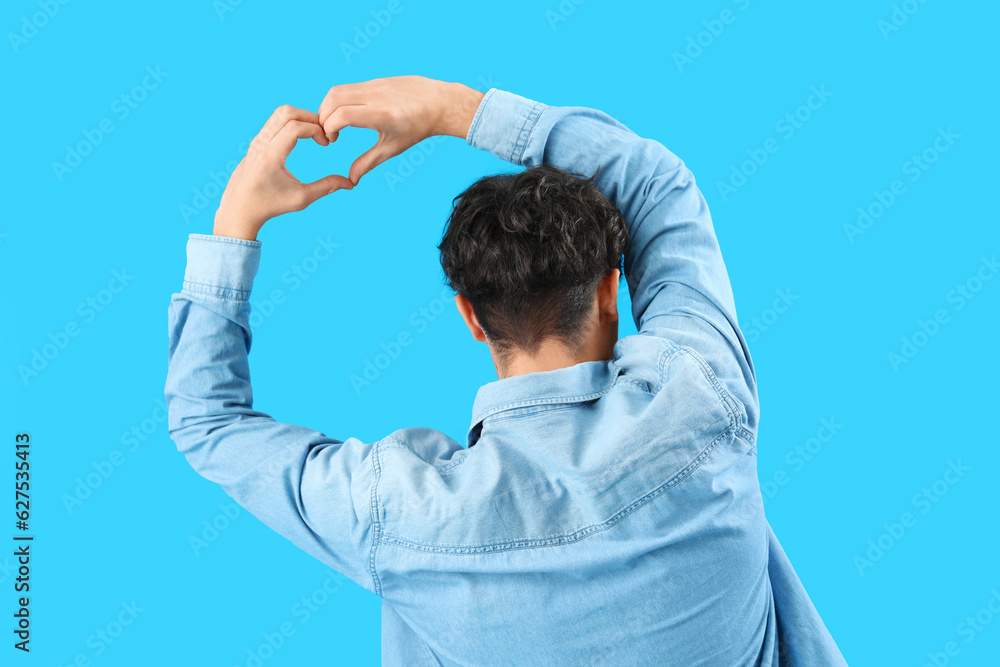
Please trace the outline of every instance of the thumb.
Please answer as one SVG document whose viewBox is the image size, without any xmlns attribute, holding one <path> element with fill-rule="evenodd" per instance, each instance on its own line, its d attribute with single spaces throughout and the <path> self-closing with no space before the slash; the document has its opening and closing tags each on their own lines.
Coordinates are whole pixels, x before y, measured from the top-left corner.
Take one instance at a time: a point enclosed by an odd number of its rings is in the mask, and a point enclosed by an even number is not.
<svg viewBox="0 0 1000 667">
<path fill-rule="evenodd" d="M 349 174 L 350 181 L 356 184 L 360 181 L 361 177 L 368 173 L 373 168 L 394 155 L 391 149 L 380 141 L 378 143 L 355 160 L 350 169 Z"/>
<path fill-rule="evenodd" d="M 352 189 L 355 185 L 348 179 L 339 175 L 331 175 L 310 183 L 302 185 L 306 200 L 306 207 L 319 199 L 340 189 Z"/>
</svg>

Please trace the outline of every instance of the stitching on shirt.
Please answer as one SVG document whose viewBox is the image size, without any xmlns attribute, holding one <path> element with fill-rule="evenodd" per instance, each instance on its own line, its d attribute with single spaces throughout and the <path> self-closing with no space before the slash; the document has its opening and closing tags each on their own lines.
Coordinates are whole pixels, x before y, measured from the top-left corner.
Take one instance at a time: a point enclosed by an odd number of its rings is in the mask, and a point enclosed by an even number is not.
<svg viewBox="0 0 1000 667">
<path fill-rule="evenodd" d="M 664 374 L 667 364 L 680 352 L 680 348 L 674 344 L 671 344 L 668 348 L 660 353 L 657 369 L 657 381 L 662 389 L 664 382 Z"/>
<path fill-rule="evenodd" d="M 601 397 L 611 389 L 614 385 L 614 379 L 611 384 L 606 388 L 598 392 L 592 392 L 588 394 L 584 394 L 572 396 L 563 396 L 515 401 L 497 406 L 477 416 L 476 422 L 482 422 L 487 418 L 497 413 L 514 408 L 536 405 L 549 405 L 563 403 L 577 403 L 595 399 Z"/>
<path fill-rule="evenodd" d="M 436 468 L 437 472 L 442 475 L 449 473 L 463 463 L 466 460 L 464 456 L 463 458 L 453 461 Z"/>
<path fill-rule="evenodd" d="M 233 296 L 223 293 L 216 293 L 205 291 L 182 290 L 181 294 L 189 296 L 212 297 L 224 301 L 235 303 L 247 303 L 247 299 L 245 297 L 237 296 Z"/>
<path fill-rule="evenodd" d="M 476 416 L 475 420 L 477 424 L 483 422 L 489 417 L 497 413 L 511 409 L 521 407 L 549 405 L 563 403 L 580 403 L 596 399 L 601 397 L 612 389 L 623 375 L 623 371 L 619 370 L 608 385 L 600 391 L 570 396 L 560 396 L 528 399 L 501 404 Z"/>
<path fill-rule="evenodd" d="M 191 238 L 219 243 L 225 243 L 245 246 L 251 248 L 260 248 L 262 244 L 260 241 L 254 241 L 232 237 L 192 233 L 188 235 Z"/>
<path fill-rule="evenodd" d="M 705 377 L 714 388 L 720 401 L 729 416 L 731 425 L 729 430 L 735 431 L 741 427 L 741 421 L 739 409 L 727 391 L 722 387 L 711 368 L 703 358 L 695 351 L 687 346 L 679 346 L 677 351 L 686 354 L 696 362 L 700 367 Z M 661 369 L 660 380 L 661 384 L 663 383 L 662 368 Z"/>
<path fill-rule="evenodd" d="M 373 449 L 372 458 L 374 481 L 372 486 L 370 502 L 371 508 L 372 532 L 372 545 L 370 550 L 369 565 L 373 583 L 373 592 L 377 595 L 381 595 L 381 585 L 376 568 L 376 554 L 382 538 L 382 527 L 378 515 L 378 488 L 381 476 L 380 443 L 376 443 Z"/>
<path fill-rule="evenodd" d="M 673 352 L 682 351 L 699 363 L 707 379 L 711 382 L 724 406 L 729 414 L 734 428 L 737 434 L 745 437 L 756 453 L 755 435 L 743 425 L 743 413 L 737 401 L 728 390 L 723 387 L 712 369 L 700 354 L 688 346 L 678 346 L 668 339 L 663 339 L 673 348 Z M 674 354 L 661 356 L 658 371 L 659 378 L 662 385 L 663 372 L 666 363 Z"/>
<path fill-rule="evenodd" d="M 208 295 L 227 300 L 236 301 L 246 301 L 250 295 L 250 290 L 239 288 L 230 288 L 187 280 L 183 282 L 182 290 L 195 295 Z M 229 296 L 232 292 L 236 296 Z"/>
<path fill-rule="evenodd" d="M 413 455 L 419 459 L 425 461 L 409 444 L 397 436 L 393 435 L 385 438 L 381 443 L 383 448 L 399 448 L 408 450 Z M 440 473 L 449 471 L 464 462 L 464 458 L 456 461 L 452 461 L 439 467 L 434 465 L 436 471 Z"/>
<path fill-rule="evenodd" d="M 619 381 L 618 383 L 634 385 L 644 392 L 655 397 L 655 392 L 650 390 L 648 381 L 624 377 L 623 377 Z"/>
<path fill-rule="evenodd" d="M 478 107 L 468 134 L 467 141 L 470 145 L 473 141 L 468 141 L 468 139 L 473 139 L 478 129 L 483 113 L 483 111 L 486 107 L 488 102 L 496 91 L 496 88 L 492 88 L 486 92 Z"/>
<path fill-rule="evenodd" d="M 679 346 L 669 339 L 645 334 L 660 341 L 664 345 L 665 349 L 660 352 L 657 365 L 657 385 L 656 394 L 663 388 L 664 370 L 668 362 L 673 359 L 680 350 Z"/>
<path fill-rule="evenodd" d="M 527 406 L 528 408 L 533 407 L 537 409 L 520 412 L 515 412 L 505 415 L 495 414 L 485 418 L 482 422 L 484 426 L 488 423 L 491 424 L 508 420 L 527 417 L 531 417 L 540 414 L 548 414 L 555 412 L 573 409 L 577 406 L 576 402 L 571 404 L 552 406 L 547 405 Z"/>
<path fill-rule="evenodd" d="M 671 488 L 681 483 L 697 470 L 722 440 L 734 434 L 734 428 L 730 426 L 719 434 L 702 452 L 685 467 L 664 483 L 642 496 L 601 523 L 591 525 L 570 533 L 543 538 L 530 538 L 472 546 L 423 544 L 387 533 L 382 534 L 382 541 L 413 550 L 427 552 L 459 554 L 475 554 L 554 546 L 576 542 L 608 529 L 636 510 Z"/>
<path fill-rule="evenodd" d="M 402 440 L 396 436 L 388 436 L 380 442 L 383 448 L 402 448 L 410 450 L 411 452 L 415 454 L 409 444 Z"/>
<path fill-rule="evenodd" d="M 537 124 L 545 110 L 547 106 L 538 102 L 531 112 L 532 116 L 531 123 L 527 136 L 525 140 L 524 147 L 521 152 L 522 154 L 519 158 L 519 162 L 523 158 L 523 154 L 530 142 L 533 137 L 534 131 L 537 126 Z"/>
<path fill-rule="evenodd" d="M 533 133 L 544 107 L 543 104 L 536 102 L 525 117 L 525 120 L 518 132 L 514 148 L 512 151 L 510 161 L 516 164 L 521 164 L 521 160 Z"/>
</svg>

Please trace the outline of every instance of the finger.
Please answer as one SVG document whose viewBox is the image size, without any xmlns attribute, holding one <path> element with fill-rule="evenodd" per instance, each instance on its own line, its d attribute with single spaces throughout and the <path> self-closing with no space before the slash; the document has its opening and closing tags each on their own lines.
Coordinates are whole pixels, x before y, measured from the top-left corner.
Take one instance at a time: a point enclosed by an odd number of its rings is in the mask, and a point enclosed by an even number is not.
<svg viewBox="0 0 1000 667">
<path fill-rule="evenodd" d="M 369 87 L 369 82 L 362 82 L 353 84 L 345 84 L 332 87 L 327 93 L 321 103 L 318 115 L 319 123 L 325 125 L 327 119 L 339 106 L 365 104 L 368 96 L 366 91 Z"/>
<path fill-rule="evenodd" d="M 286 104 L 278 107 L 272 114 L 255 139 L 259 148 L 271 141 L 289 121 L 295 120 L 305 122 L 318 123 L 318 115 L 309 111 L 291 106 Z"/>
<path fill-rule="evenodd" d="M 344 177 L 339 175 L 331 175 L 310 183 L 302 184 L 302 191 L 304 195 L 305 207 L 319 199 L 338 190 L 344 189 L 351 190 L 354 185 L 351 181 Z"/>
<path fill-rule="evenodd" d="M 353 184 L 357 184 L 363 176 L 376 166 L 396 154 L 380 141 L 374 146 L 355 160 L 350 169 L 349 174 L 349 178 Z"/>
<path fill-rule="evenodd" d="M 350 127 L 374 129 L 376 122 L 372 108 L 362 105 L 344 105 L 334 110 L 322 124 L 325 134 L 331 141 L 335 141 L 340 131 L 346 127 Z"/>
<path fill-rule="evenodd" d="M 268 148 L 283 158 L 287 157 L 299 139 L 312 138 L 322 145 L 328 144 L 321 126 L 315 123 L 295 120 L 288 122 L 268 144 Z"/>
</svg>

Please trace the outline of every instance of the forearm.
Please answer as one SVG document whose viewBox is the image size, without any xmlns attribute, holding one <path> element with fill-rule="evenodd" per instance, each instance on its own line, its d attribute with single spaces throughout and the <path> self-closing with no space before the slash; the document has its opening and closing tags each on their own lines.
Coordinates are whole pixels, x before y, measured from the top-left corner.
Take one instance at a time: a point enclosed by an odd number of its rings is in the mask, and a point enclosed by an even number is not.
<svg viewBox="0 0 1000 667">
<path fill-rule="evenodd" d="M 218 468 L 212 464 L 217 444 L 212 436 L 242 420 L 268 418 L 253 410 L 248 355 L 252 339 L 249 324 L 249 298 L 259 262 L 260 243 L 232 238 L 192 235 L 187 246 L 188 259 L 182 291 L 172 297 L 168 315 L 169 348 L 166 393 L 169 429 L 180 450 L 200 473 L 207 471 L 211 480 L 219 483 L 238 478 L 244 471 L 232 467 Z M 244 462 L 252 466 L 256 457 L 251 455 Z"/>
<path fill-rule="evenodd" d="M 684 288 L 697 291 L 706 301 L 692 304 L 702 316 L 715 321 L 721 313 L 737 329 L 733 293 L 706 203 L 691 172 L 677 156 L 657 141 L 640 137 L 603 112 L 579 107 L 546 107 L 528 135 L 520 162 L 526 166 L 548 163 L 583 176 L 595 175 L 594 182 L 623 215 L 629 230 L 629 243 L 625 253 L 625 273 L 630 279 L 637 329 L 654 328 L 656 319 L 668 314 L 684 295 L 677 292 L 677 299 L 664 299 L 664 292 Z"/>
<path fill-rule="evenodd" d="M 626 276 L 642 271 L 643 275 L 635 277 L 641 289 L 633 297 L 639 315 L 650 319 L 663 313 L 652 301 L 666 278 L 677 280 L 688 276 L 690 286 L 700 288 L 728 316 L 734 311 L 731 289 L 705 202 L 690 172 L 678 157 L 654 140 L 641 138 L 616 120 L 600 111 L 579 107 L 552 107 L 501 91 L 491 90 L 482 104 L 469 133 L 468 142 L 513 163 L 528 167 L 546 163 L 586 177 L 596 174 L 594 182 L 621 212 L 629 228 L 630 240 L 625 259 Z M 644 320 L 636 323 L 642 329 Z"/>
<path fill-rule="evenodd" d="M 317 558 L 369 589 L 373 588 L 364 560 L 368 529 L 353 501 L 353 484 L 368 485 L 371 446 L 354 439 L 339 441 L 315 430 L 278 421 L 254 409 L 248 355 L 251 345 L 249 298 L 260 252 L 260 244 L 238 239 L 193 235 L 188 244 L 188 263 L 182 292 L 172 296 L 169 312 L 168 374 L 165 388 L 170 435 L 193 469 L 205 478 L 220 485 L 228 495 L 271 528 Z"/>
<path fill-rule="evenodd" d="M 580 107 L 552 107 L 495 89 L 488 92 L 469 131 L 468 142 L 513 163 L 529 167 L 546 163 L 588 178 L 596 173 L 595 184 L 623 214 L 631 234 L 625 256 L 625 275 L 629 282 L 634 319 L 640 332 L 659 333 L 702 354 L 722 380 L 753 412 L 756 401 L 754 373 L 746 345 L 739 329 L 732 290 L 706 202 L 684 162 L 658 142 L 640 137 L 604 112 Z"/>
</svg>

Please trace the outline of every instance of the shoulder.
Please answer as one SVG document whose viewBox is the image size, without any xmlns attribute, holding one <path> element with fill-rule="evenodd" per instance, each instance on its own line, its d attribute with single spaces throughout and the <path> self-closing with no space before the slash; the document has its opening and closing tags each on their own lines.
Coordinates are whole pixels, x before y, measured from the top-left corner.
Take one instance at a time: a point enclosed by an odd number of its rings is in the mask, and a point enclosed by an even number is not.
<svg viewBox="0 0 1000 667">
<path fill-rule="evenodd" d="M 667 338 L 641 333 L 621 338 L 616 342 L 613 352 L 615 365 L 624 372 L 624 377 L 633 381 L 643 381 L 647 383 L 649 391 L 654 394 L 659 391 L 662 385 L 659 371 L 659 367 L 663 359 L 675 353 L 680 347 Z"/>
<path fill-rule="evenodd" d="M 660 404 L 669 403 L 673 410 L 682 407 L 689 412 L 714 413 L 719 420 L 728 424 L 734 431 L 747 431 L 741 435 L 753 437 L 746 428 L 748 414 L 744 405 L 723 386 L 710 364 L 692 347 L 680 344 L 665 336 L 644 332 L 619 339 L 614 348 L 615 364 L 624 371 L 624 377 L 644 384 Z"/>
<path fill-rule="evenodd" d="M 455 462 L 455 457 L 467 451 L 454 439 L 442 432 L 435 429 L 423 427 L 410 427 L 395 431 L 376 443 L 375 448 L 378 455 L 412 459 L 413 464 L 425 465 L 434 468 L 450 465 Z"/>
</svg>

